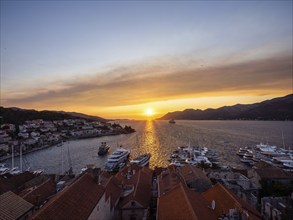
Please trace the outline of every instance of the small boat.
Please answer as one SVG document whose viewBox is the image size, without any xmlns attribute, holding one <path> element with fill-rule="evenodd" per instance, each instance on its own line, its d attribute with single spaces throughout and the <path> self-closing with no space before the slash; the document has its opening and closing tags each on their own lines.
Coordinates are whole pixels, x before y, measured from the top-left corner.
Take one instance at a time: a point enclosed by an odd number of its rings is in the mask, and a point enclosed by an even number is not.
<svg viewBox="0 0 293 220">
<path fill-rule="evenodd" d="M 130 150 L 124 149 L 121 145 L 120 148 L 116 149 L 113 153 L 107 160 L 107 161 L 105 165 L 105 170 L 109 171 L 113 171 L 117 169 L 119 169 L 120 164 L 126 163 L 125 162 L 129 156 L 130 152 Z"/>
<path fill-rule="evenodd" d="M 248 153 L 252 154 L 253 153 L 252 150 L 247 147 L 243 148 L 240 148 L 237 152 L 236 154 L 239 156 L 243 157 L 244 155 Z"/>
<path fill-rule="evenodd" d="M 62 147 L 63 145 L 63 141 L 62 141 L 55 146 L 59 147 Z"/>
<path fill-rule="evenodd" d="M 110 148 L 109 145 L 106 144 L 106 142 L 101 142 L 101 144 L 98 151 L 98 155 L 102 156 L 108 153 Z"/>
<path fill-rule="evenodd" d="M 284 163 L 283 162 L 283 166 L 287 168 L 293 169 L 293 161 L 292 160 Z"/>
<path fill-rule="evenodd" d="M 239 160 L 241 161 L 241 162 L 251 166 L 253 166 L 255 163 L 252 159 L 244 158 Z"/>
<path fill-rule="evenodd" d="M 176 167 L 182 167 L 185 165 L 183 163 L 177 160 L 175 160 L 171 162 L 170 165 L 174 165 Z"/>
<path fill-rule="evenodd" d="M 8 168 L 7 168 L 5 164 L 0 164 L 0 175 L 2 175 L 7 173 L 11 170 Z"/>
<path fill-rule="evenodd" d="M 146 154 L 141 155 L 134 159 L 129 162 L 132 164 L 136 164 L 140 166 L 146 166 L 149 162 L 151 155 L 150 153 L 146 153 Z"/>
<path fill-rule="evenodd" d="M 172 120 L 169 120 L 170 125 L 171 124 L 175 124 L 176 123 L 174 119 L 170 119 Z"/>
</svg>

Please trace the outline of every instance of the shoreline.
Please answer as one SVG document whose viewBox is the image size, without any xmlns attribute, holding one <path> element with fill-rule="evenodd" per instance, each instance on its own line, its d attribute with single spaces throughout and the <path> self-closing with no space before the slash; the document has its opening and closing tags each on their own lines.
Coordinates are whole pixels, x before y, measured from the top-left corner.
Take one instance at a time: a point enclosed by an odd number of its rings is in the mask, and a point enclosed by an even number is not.
<svg viewBox="0 0 293 220">
<path fill-rule="evenodd" d="M 24 155 L 38 151 L 52 147 L 57 146 L 60 144 L 64 145 L 63 144 L 69 141 L 73 141 L 77 140 L 86 139 L 96 138 L 108 136 L 112 136 L 124 134 L 130 134 L 134 132 L 131 132 L 127 133 L 111 133 L 103 135 L 99 134 L 100 135 L 93 135 L 81 137 L 71 138 L 65 139 L 59 142 L 57 142 L 51 145 L 46 145 L 39 147 L 34 148 L 30 150 L 23 152 L 22 151 L 22 155 Z M 12 155 L 6 155 L 8 156 L 0 157 L 0 162 L 2 162 L 7 160 L 12 159 Z M 20 153 L 15 153 L 14 156 L 16 158 L 20 156 Z"/>
</svg>

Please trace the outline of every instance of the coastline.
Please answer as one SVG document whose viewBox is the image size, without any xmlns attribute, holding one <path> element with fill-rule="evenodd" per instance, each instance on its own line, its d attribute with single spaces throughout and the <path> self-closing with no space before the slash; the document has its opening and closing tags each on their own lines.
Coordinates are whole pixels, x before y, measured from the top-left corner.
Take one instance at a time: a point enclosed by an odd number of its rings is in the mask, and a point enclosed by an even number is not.
<svg viewBox="0 0 293 220">
<path fill-rule="evenodd" d="M 102 137 L 108 136 L 112 136 L 124 134 L 129 134 L 135 132 L 134 130 L 133 132 L 129 132 L 125 133 L 124 132 L 120 133 L 115 132 L 111 133 L 94 135 L 88 135 L 80 137 L 74 137 L 65 139 L 50 145 L 45 145 L 40 147 L 36 147 L 27 151 L 22 152 L 22 155 L 30 154 L 31 153 L 45 149 L 52 147 L 57 146 L 61 144 L 63 145 L 65 143 L 69 141 L 71 141 L 83 139 L 88 139 Z M 6 161 L 7 160 L 12 159 L 12 155 L 5 155 L 7 156 L 0 157 L 0 162 Z M 19 154 L 18 152 L 14 154 L 14 157 L 18 157 L 20 156 L 20 152 Z"/>
</svg>

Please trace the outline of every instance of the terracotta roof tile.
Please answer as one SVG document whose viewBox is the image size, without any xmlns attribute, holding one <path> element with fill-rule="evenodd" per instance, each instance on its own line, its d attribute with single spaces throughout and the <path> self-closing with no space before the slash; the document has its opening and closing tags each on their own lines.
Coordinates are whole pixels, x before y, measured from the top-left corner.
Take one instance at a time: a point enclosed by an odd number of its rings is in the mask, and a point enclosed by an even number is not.
<svg viewBox="0 0 293 220">
<path fill-rule="evenodd" d="M 17 175 L 9 175 L 11 174 L 1 175 L 0 178 L 0 194 L 1 194 L 8 191 L 14 191 L 14 192 L 23 190 L 23 188 L 21 186 L 30 180 L 36 177 L 37 176 L 29 172 L 25 172 Z"/>
<path fill-rule="evenodd" d="M 157 178 L 158 184 L 158 190 L 159 196 L 166 192 L 170 190 L 180 182 L 184 182 L 181 178 L 179 174 L 173 169 L 171 168 L 172 169 L 167 169 L 160 174 Z"/>
<path fill-rule="evenodd" d="M 196 167 L 189 164 L 186 164 L 185 166 L 177 168 L 178 171 L 181 176 L 185 182 L 187 184 L 192 182 L 193 184 L 192 188 L 197 191 L 199 192 L 203 192 L 205 191 L 212 186 L 212 184 L 209 178 L 204 174 L 202 170 Z"/>
<path fill-rule="evenodd" d="M 157 213 L 157 219 L 160 220 L 178 219 L 179 220 L 189 220 L 208 219 L 210 220 L 217 219 L 217 217 L 204 201 L 200 194 L 193 191 L 189 189 L 181 183 L 178 183 L 175 187 L 158 198 Z"/>
<path fill-rule="evenodd" d="M 122 190 L 119 186 L 119 182 L 116 177 L 112 176 L 107 182 L 105 186 L 106 199 L 108 199 L 110 196 L 111 202 L 111 209 L 115 206 L 120 198 L 122 191 Z"/>
<path fill-rule="evenodd" d="M 210 205 L 214 199 L 215 203 L 215 212 L 216 212 L 218 216 L 229 213 L 230 208 L 231 209 L 237 209 L 241 212 L 244 211 L 248 211 L 249 215 L 250 215 L 250 219 L 261 219 L 260 215 L 257 211 L 244 201 L 237 196 L 231 191 L 226 188 L 221 184 L 220 185 L 219 183 L 214 186 L 202 194 L 203 197 Z"/>
<path fill-rule="evenodd" d="M 26 201 L 12 192 L 10 191 L 8 191 L 0 196 L 0 219 L 11 220 L 17 219 L 23 215 L 31 210 L 34 206 L 30 203 Z"/>
<path fill-rule="evenodd" d="M 152 171 L 149 169 L 142 169 L 138 171 L 138 176 L 137 181 L 134 185 L 134 191 L 123 199 L 120 206 L 123 208 L 124 205 L 131 201 L 137 201 L 142 207 L 146 208 L 149 206 L 151 197 L 151 193 L 152 175 Z"/>
<path fill-rule="evenodd" d="M 27 193 L 22 196 L 21 197 L 27 201 L 37 206 L 40 206 L 44 202 L 52 195 L 56 193 L 56 187 L 54 181 L 51 179 L 49 179 L 43 183 L 35 188 L 33 187 L 28 190 Z"/>
<path fill-rule="evenodd" d="M 44 220 L 49 219 L 67 220 L 70 219 L 72 220 L 77 219 L 81 220 L 83 219 L 87 219 L 98 202 L 102 196 L 104 192 L 104 187 L 96 183 L 91 174 L 85 173 L 77 179 L 74 183 L 67 187 L 62 191 L 54 197 L 44 207 L 31 218 L 34 219 L 40 219 Z"/>
</svg>

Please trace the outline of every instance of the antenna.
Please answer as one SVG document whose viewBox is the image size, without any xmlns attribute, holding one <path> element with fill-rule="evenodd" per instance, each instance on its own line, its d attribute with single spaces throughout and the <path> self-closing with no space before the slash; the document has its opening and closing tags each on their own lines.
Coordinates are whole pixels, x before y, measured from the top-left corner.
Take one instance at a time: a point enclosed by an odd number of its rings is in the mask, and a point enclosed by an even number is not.
<svg viewBox="0 0 293 220">
<path fill-rule="evenodd" d="M 215 204 L 216 206 L 215 201 L 216 200 L 212 200 L 211 206 L 213 211 L 215 208 Z"/>
</svg>

